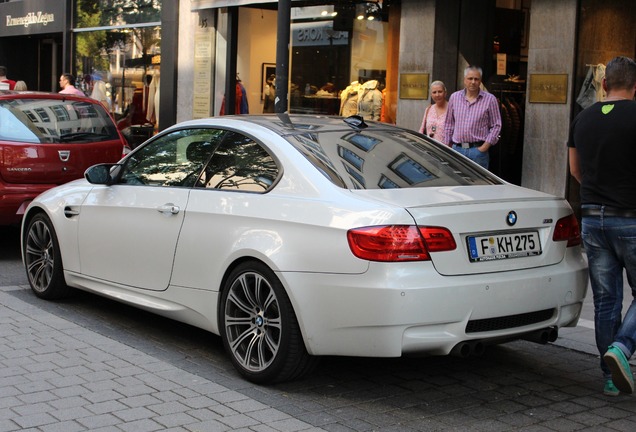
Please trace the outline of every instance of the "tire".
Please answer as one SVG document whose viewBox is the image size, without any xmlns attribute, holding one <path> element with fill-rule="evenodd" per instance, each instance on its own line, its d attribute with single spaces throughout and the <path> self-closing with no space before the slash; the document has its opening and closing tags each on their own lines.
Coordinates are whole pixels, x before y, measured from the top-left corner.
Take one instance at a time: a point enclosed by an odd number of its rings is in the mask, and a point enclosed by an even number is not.
<svg viewBox="0 0 636 432">
<path fill-rule="evenodd" d="M 317 363 L 317 359 L 307 353 L 292 305 L 280 281 L 268 267 L 259 262 L 245 262 L 236 267 L 230 274 L 224 287 L 221 299 L 219 315 L 222 340 L 234 366 L 243 377 L 252 382 L 260 384 L 268 384 L 296 379 L 312 370 Z"/>
<path fill-rule="evenodd" d="M 28 280 L 32 290 L 39 297 L 45 299 L 56 299 L 64 297 L 70 293 L 70 288 L 65 284 L 60 248 L 53 226 L 49 218 L 43 214 L 37 214 L 29 223 L 23 239 L 23 256 Z"/>
</svg>

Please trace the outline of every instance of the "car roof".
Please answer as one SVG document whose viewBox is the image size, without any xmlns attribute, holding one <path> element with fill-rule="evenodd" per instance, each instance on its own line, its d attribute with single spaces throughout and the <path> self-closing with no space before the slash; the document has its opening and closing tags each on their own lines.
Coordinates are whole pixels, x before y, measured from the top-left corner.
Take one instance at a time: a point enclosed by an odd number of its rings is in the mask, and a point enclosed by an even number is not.
<svg viewBox="0 0 636 432">
<path fill-rule="evenodd" d="M 24 91 L 4 90 L 0 90 L 0 100 L 25 99 L 38 99 L 61 100 L 80 100 L 84 101 L 95 102 L 95 100 L 86 96 L 82 96 L 50 92 L 36 91 Z"/>
<path fill-rule="evenodd" d="M 271 130 L 281 136 L 286 136 L 303 134 L 324 132 L 355 131 L 402 130 L 402 128 L 389 124 L 370 121 L 366 122 L 360 116 L 352 116 L 348 118 L 336 116 L 301 114 L 291 114 L 284 113 L 280 114 L 231 115 L 207 119 L 215 124 L 219 121 L 233 123 L 234 121 L 251 123 Z M 188 126 L 199 125 L 206 125 L 206 119 L 186 121 L 183 125 L 188 124 Z M 348 119 L 354 120 L 348 124 Z"/>
</svg>

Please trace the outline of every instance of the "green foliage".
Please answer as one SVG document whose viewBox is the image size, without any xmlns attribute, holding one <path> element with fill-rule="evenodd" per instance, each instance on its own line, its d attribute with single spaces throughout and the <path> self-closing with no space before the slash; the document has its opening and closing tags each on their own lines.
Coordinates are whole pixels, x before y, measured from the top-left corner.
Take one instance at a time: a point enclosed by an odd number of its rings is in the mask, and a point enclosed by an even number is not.
<svg viewBox="0 0 636 432">
<path fill-rule="evenodd" d="M 139 50 L 144 55 L 149 52 L 150 48 L 160 42 L 155 29 L 150 27 L 142 27 L 123 30 L 101 30 L 77 33 L 76 42 L 76 67 L 77 73 L 90 73 L 94 70 L 109 70 L 108 54 L 116 48 L 123 48 L 130 43 L 136 44 Z M 77 28 L 90 28 L 116 26 L 157 22 L 161 21 L 161 0 L 77 0 L 76 6 Z"/>
<path fill-rule="evenodd" d="M 113 26 L 127 24 L 134 24 L 154 22 L 159 22 L 161 19 L 161 0 L 77 0 L 76 12 L 78 17 L 76 26 L 83 28 L 97 26 Z M 99 20 L 95 23 L 92 16 L 99 16 Z"/>
</svg>

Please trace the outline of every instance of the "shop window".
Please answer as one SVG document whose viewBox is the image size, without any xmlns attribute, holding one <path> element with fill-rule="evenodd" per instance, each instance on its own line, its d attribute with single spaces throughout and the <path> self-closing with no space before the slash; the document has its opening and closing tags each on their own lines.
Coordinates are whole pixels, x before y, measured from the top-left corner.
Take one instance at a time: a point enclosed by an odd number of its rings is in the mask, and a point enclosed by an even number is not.
<svg viewBox="0 0 636 432">
<path fill-rule="evenodd" d="M 381 3 L 374 2 L 362 3 L 351 6 L 342 4 L 293 8 L 291 28 L 290 107 L 290 112 L 332 115 L 345 115 L 360 114 L 368 120 L 380 120 L 381 106 L 383 98 L 381 93 L 385 86 L 387 63 L 388 20 L 386 10 L 382 13 Z M 361 107 L 367 100 L 376 107 L 367 110 Z"/>
<path fill-rule="evenodd" d="M 76 18 L 74 34 L 75 51 L 74 66 L 77 79 L 76 87 L 81 89 L 88 95 L 100 101 L 115 117 L 118 122 L 118 126 L 124 133 L 132 127 L 145 126 L 151 129 L 157 124 L 161 54 L 161 37 L 160 33 L 161 1 L 157 0 L 76 0 L 75 5 Z"/>
</svg>

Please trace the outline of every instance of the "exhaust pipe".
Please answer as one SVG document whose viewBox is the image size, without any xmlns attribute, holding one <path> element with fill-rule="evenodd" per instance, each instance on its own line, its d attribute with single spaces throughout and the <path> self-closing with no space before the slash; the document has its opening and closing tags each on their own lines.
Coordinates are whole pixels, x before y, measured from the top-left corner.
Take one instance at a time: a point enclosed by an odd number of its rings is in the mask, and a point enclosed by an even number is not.
<svg viewBox="0 0 636 432">
<path fill-rule="evenodd" d="M 538 330 L 525 334 L 522 339 L 541 344 L 546 344 L 549 342 L 554 342 L 558 337 L 558 330 L 555 326 L 542 329 Z"/>
<path fill-rule="evenodd" d="M 485 346 L 482 342 L 478 340 L 468 341 L 461 342 L 454 346 L 450 353 L 450 355 L 458 357 L 465 358 L 472 356 L 481 356 L 485 351 Z"/>
<path fill-rule="evenodd" d="M 450 355 L 463 358 L 466 358 L 470 356 L 472 350 L 470 344 L 467 342 L 460 342 L 451 349 Z"/>
<path fill-rule="evenodd" d="M 484 353 L 486 348 L 484 344 L 480 341 L 478 340 L 472 342 L 472 355 L 475 356 L 482 356 Z"/>
</svg>

